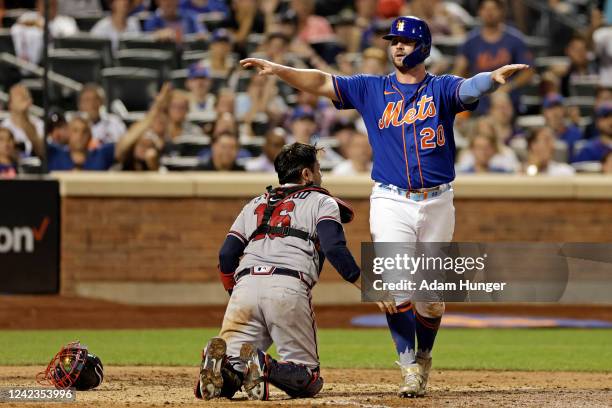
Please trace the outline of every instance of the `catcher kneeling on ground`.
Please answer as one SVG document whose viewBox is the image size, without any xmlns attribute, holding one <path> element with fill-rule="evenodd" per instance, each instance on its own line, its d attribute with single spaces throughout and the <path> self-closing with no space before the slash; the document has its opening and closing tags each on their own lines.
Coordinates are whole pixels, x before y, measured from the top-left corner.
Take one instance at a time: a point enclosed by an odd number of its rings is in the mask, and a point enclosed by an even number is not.
<svg viewBox="0 0 612 408">
<path fill-rule="evenodd" d="M 219 253 L 221 279 L 230 296 L 219 337 L 212 338 L 203 350 L 199 379 L 195 389 L 196 397 L 206 399 L 221 397 L 232 398 L 242 387 L 250 399 L 267 400 L 269 396 L 268 386 L 272 384 L 294 398 L 315 396 L 323 387 L 323 379 L 320 375 L 316 327 L 311 299 L 311 290 L 318 280 L 326 256 L 343 278 L 359 287 L 360 269 L 346 246 L 342 223 L 350 222 L 354 215 L 349 206 L 320 187 L 322 177 L 317 159 L 318 148 L 307 144 L 295 143 L 282 148 L 274 163 L 280 185 L 253 199 L 244 207 L 232 226 Z M 281 361 L 277 361 L 265 352 L 274 342 Z"/>
</svg>

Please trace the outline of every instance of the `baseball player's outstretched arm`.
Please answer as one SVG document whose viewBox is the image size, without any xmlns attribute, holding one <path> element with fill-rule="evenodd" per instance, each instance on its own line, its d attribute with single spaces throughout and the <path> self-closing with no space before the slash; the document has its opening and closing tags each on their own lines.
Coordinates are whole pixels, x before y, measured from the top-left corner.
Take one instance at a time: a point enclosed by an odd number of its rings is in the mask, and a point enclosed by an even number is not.
<svg viewBox="0 0 612 408">
<path fill-rule="evenodd" d="M 298 69 L 271 62 L 263 59 L 253 58 L 247 58 L 240 61 L 242 68 L 257 68 L 260 75 L 275 75 L 293 87 L 306 92 L 329 98 L 335 101 L 338 100 L 333 85 L 332 75 L 316 69 Z"/>
<path fill-rule="evenodd" d="M 492 72 L 486 72 L 480 73 L 464 81 L 461 85 L 459 91 L 459 97 L 463 103 L 473 103 L 483 95 L 494 91 L 501 85 L 506 84 L 508 78 L 517 72 L 526 70 L 530 66 L 523 64 L 513 64 L 504 66 Z"/>
</svg>

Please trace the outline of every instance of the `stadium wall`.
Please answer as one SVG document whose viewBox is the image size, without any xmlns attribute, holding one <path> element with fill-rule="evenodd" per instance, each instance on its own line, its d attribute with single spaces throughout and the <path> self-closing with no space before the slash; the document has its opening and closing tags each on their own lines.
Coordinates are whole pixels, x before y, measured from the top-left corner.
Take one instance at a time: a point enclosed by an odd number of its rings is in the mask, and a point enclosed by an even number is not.
<svg viewBox="0 0 612 408">
<path fill-rule="evenodd" d="M 225 302 L 227 298 L 217 278 L 217 252 L 230 226 L 244 204 L 276 181 L 271 175 L 218 173 L 149 174 L 117 174 L 55 173 L 54 177 L 60 180 L 61 206 L 61 294 L 89 296 L 140 304 L 157 303 L 217 304 Z M 573 178 L 561 178 L 487 175 L 459 177 L 454 184 L 456 216 L 455 240 L 476 242 L 525 241 L 573 242 L 611 242 L 609 223 L 612 217 L 612 179 L 604 176 L 577 176 Z M 368 218 L 371 181 L 366 177 L 340 177 L 325 176 L 325 186 L 338 196 L 349 201 L 357 213 L 354 222 L 346 226 L 349 248 L 359 258 L 361 241 L 370 241 Z M 320 284 L 315 291 L 315 300 L 321 303 L 338 302 L 338 289 L 347 292 L 341 299 L 345 304 L 359 301 L 359 293 L 344 284 L 338 274 L 326 265 Z"/>
</svg>

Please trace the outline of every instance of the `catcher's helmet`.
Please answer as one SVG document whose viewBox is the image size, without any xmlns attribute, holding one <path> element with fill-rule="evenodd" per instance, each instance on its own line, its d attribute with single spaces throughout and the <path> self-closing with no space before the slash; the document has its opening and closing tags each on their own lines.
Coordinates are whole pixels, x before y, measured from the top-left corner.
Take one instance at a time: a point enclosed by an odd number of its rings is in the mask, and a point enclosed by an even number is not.
<svg viewBox="0 0 612 408">
<path fill-rule="evenodd" d="M 37 379 L 39 383 L 52 385 L 59 389 L 71 388 L 75 388 L 80 391 L 90 390 L 100 385 L 103 380 L 103 366 L 101 360 L 96 355 L 89 353 L 87 347 L 82 345 L 77 341 L 70 343 L 63 347 L 52 359 L 45 370 L 37 375 Z"/>
<path fill-rule="evenodd" d="M 409 68 L 411 68 L 423 62 L 430 54 L 431 46 L 432 42 L 431 35 L 429 28 L 425 21 L 419 18 L 412 16 L 399 16 L 392 22 L 389 33 L 382 38 L 386 40 L 391 40 L 396 37 L 401 37 L 415 40 L 417 44 L 414 50 L 403 59 L 403 65 Z"/>
</svg>

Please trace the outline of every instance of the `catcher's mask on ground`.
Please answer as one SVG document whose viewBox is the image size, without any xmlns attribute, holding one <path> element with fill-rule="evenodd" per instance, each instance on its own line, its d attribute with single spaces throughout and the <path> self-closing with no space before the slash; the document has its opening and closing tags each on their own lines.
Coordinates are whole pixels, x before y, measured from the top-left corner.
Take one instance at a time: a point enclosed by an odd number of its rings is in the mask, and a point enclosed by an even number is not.
<svg viewBox="0 0 612 408">
<path fill-rule="evenodd" d="M 100 385 L 103 380 L 103 366 L 101 361 L 96 355 L 89 353 L 87 347 L 76 341 L 63 346 L 50 362 L 44 371 L 37 374 L 37 383 L 44 385 L 52 385 L 59 389 L 72 388 L 81 391 L 90 390 Z"/>
</svg>

